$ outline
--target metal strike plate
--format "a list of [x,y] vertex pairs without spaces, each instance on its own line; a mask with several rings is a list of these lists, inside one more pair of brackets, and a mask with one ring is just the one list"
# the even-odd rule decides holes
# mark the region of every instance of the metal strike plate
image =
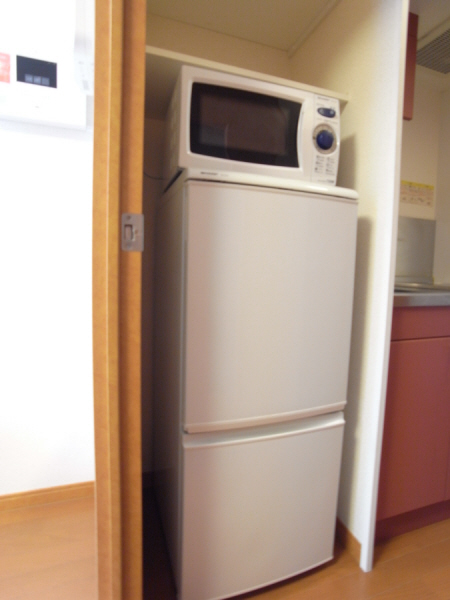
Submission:
[[121,220],[122,229],[121,236],[121,247],[123,251],[129,251],[142,252],[144,248],[144,218],[143,214],[139,214],[123,213]]

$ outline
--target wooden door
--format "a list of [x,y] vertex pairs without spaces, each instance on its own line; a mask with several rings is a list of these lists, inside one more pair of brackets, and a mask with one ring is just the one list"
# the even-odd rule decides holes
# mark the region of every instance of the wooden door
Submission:
[[127,253],[120,251],[120,214],[126,212],[142,213],[142,182],[145,74],[145,45],[146,11],[145,0],[96,0],[95,106],[94,129],[93,260],[94,391],[99,600],[140,600],[142,596],[141,438],[140,391],[141,254]]

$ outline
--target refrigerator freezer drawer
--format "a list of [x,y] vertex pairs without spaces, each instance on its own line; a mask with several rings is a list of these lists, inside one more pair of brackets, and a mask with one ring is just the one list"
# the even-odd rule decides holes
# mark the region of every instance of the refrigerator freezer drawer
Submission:
[[214,444],[213,435],[183,435],[184,468],[181,507],[180,563],[177,575],[179,600],[208,600],[228,597],[279,581],[312,568],[332,558],[339,473],[344,422],[341,412],[292,424],[274,426],[269,433],[260,427],[252,433],[220,434]]

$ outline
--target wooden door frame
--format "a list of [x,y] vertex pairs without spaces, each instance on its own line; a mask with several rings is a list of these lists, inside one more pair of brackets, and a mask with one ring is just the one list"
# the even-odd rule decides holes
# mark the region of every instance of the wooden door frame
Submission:
[[141,340],[141,253],[120,251],[120,215],[125,212],[142,213],[142,198],[145,66],[146,0],[96,0],[95,100],[94,117],[93,236],[93,305],[94,389],[98,579],[99,600],[142,600],[142,565],[141,416],[140,412],[141,392],[140,354]]

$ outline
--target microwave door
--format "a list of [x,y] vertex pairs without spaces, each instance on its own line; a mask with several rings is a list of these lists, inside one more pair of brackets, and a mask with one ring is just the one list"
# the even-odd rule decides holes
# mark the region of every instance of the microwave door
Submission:
[[301,104],[293,101],[239,89],[200,83],[193,83],[192,95],[190,131],[190,149],[193,153],[232,161],[256,164],[299,168],[297,138]]

